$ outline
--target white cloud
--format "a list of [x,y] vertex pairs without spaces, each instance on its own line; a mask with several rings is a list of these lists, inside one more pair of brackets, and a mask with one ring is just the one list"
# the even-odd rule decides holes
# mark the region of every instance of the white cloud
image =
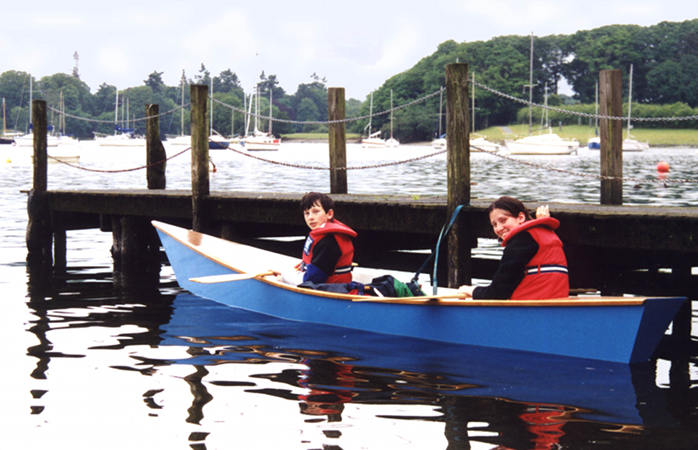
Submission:
[[[132,69],[130,60],[130,56],[122,46],[109,46],[98,49],[97,58],[100,68],[104,70],[107,73],[115,74],[117,77],[129,73]],[[113,84],[113,83],[106,80],[104,81]],[[130,87],[128,86],[118,86],[121,87]]]
[[62,12],[52,12],[50,13],[41,13],[31,18],[31,22],[35,25],[41,27],[59,28],[62,27],[72,27],[84,25],[83,19],[79,15]]

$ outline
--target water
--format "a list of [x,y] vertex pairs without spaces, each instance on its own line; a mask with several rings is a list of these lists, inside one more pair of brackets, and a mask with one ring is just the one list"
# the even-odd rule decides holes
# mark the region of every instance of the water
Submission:
[[[0,263],[3,309],[0,315],[0,336],[5,360],[2,371],[2,448],[242,448],[246,449],[469,448],[695,448],[696,437],[696,362],[657,360],[645,365],[632,366],[432,343],[335,328],[289,322],[228,308],[179,290],[168,267],[163,268],[161,289],[123,292],[112,284],[109,234],[94,230],[68,231],[68,272],[49,286],[28,285],[25,270],[26,195],[19,190],[30,188],[32,170],[28,162],[16,157],[0,166],[0,203],[4,233]],[[598,173],[598,154],[587,152],[575,157],[517,158],[537,166],[520,165],[486,154],[472,155],[473,196],[490,198],[507,193],[529,201],[598,202],[599,180],[578,175]],[[691,149],[660,149],[624,156],[626,203],[698,206],[696,183],[690,181],[698,152]],[[211,190],[263,190],[294,192],[329,189],[327,171],[273,165],[225,151],[211,153],[218,171],[211,174]],[[427,194],[446,193],[445,155],[399,165],[348,172],[349,192]],[[49,188],[143,188],[144,171],[116,173],[87,172],[59,164],[49,164]],[[108,152],[85,144],[80,164],[95,169],[124,169],[144,164],[143,150],[120,149]],[[326,145],[295,144],[258,156],[295,165],[327,166]],[[408,145],[397,151],[368,151],[349,146],[349,166],[372,165],[430,154],[431,148]],[[168,189],[190,188],[187,153],[168,162]],[[672,168],[668,182],[658,181],[655,168],[658,160],[668,161]]]

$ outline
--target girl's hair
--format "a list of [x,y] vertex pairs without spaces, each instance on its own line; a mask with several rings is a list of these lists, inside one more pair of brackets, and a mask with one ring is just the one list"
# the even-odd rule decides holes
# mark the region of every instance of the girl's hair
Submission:
[[321,193],[313,192],[308,192],[302,197],[300,205],[302,213],[304,212],[312,207],[315,203],[319,202],[323,208],[327,213],[330,209],[334,209],[334,202],[329,195]]
[[532,217],[529,212],[521,201],[515,198],[507,196],[502,196],[490,204],[487,210],[488,214],[495,209],[501,209],[506,211],[510,213],[513,217],[517,217],[519,213],[523,212],[525,216],[526,220],[532,220]]

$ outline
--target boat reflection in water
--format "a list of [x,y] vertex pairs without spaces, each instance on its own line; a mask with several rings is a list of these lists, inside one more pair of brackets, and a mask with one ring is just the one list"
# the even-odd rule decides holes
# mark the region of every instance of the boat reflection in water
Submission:
[[[299,412],[307,422],[323,423],[325,436],[341,446],[341,427],[336,424],[357,422],[357,410],[368,405],[393,405],[388,414],[371,417],[371,421],[383,419],[444,423],[444,435],[452,448],[460,448],[474,441],[514,448],[524,448],[565,443],[568,433],[583,433],[586,441],[619,439],[619,434],[634,436],[650,422],[665,421],[670,417],[661,390],[654,384],[654,372],[648,364],[636,366],[523,352],[489,349],[384,335],[341,328],[281,320],[225,306],[187,294],[175,297],[173,315],[163,329],[161,346],[185,346],[187,356],[167,363],[195,365],[198,375],[187,379],[194,397],[192,408],[202,408],[207,402],[225,401],[225,392],[213,394],[208,390],[213,386],[228,388],[245,387],[245,391],[297,402]],[[203,382],[202,369],[226,364],[251,364],[258,368],[244,380],[213,379]],[[402,405],[409,415],[396,414],[395,405]],[[229,369],[225,373],[230,375],[249,371]],[[642,388],[641,399],[636,391],[636,384]],[[151,361],[155,368],[165,362]],[[274,370],[281,362],[290,363]],[[203,409],[194,416],[203,416]],[[344,413],[351,406],[351,414]]]

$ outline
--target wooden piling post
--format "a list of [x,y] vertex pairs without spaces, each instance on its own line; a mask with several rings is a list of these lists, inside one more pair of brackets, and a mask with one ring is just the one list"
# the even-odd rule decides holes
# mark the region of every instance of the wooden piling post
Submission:
[[147,104],[145,108],[146,118],[146,147],[147,181],[148,189],[165,189],[166,185],[166,153],[160,137],[159,120],[159,105],[155,104]]
[[[328,88],[328,118],[330,122],[328,131],[330,160],[330,193],[348,193],[346,166],[347,162],[346,155],[346,136],[344,118],[345,120],[345,88]],[[339,167],[344,169],[337,170]]]
[[192,228],[196,231],[204,231],[206,224],[205,199],[209,194],[209,173],[208,169],[209,161],[207,108],[208,94],[208,87],[204,85],[191,85],[191,130],[192,148],[191,152],[192,200]]
[[[448,188],[447,201],[447,221],[456,209],[460,205],[468,206],[470,202],[470,158],[469,135],[470,125],[468,83],[468,65],[463,63],[446,65],[446,97],[447,167],[447,184]],[[472,273],[472,261],[470,250],[473,245],[473,234],[469,229],[463,215],[457,218],[449,235],[448,244],[448,287],[455,287],[471,283]]]
[[599,76],[600,112],[602,116],[610,116],[620,118],[612,120],[603,117],[600,121],[600,173],[602,177],[601,181],[600,204],[622,205],[622,175],[622,119],[622,83],[620,70],[601,70]]
[[[160,243],[156,232],[146,217],[127,216],[112,216],[111,221],[111,226],[113,241],[111,250],[113,261],[114,282],[120,289],[156,289],[159,283],[160,263]],[[147,104],[145,108],[146,120],[146,171],[148,189],[165,189],[165,171],[166,155],[164,147],[160,139],[159,124],[159,106],[155,104]]]
[[46,102],[42,100],[33,100],[32,105],[33,151],[33,185],[28,198],[28,221],[26,235],[26,240],[28,252],[27,261],[31,273],[45,274],[51,270],[53,264],[51,219],[50,217],[46,192],[47,188],[47,134]]

